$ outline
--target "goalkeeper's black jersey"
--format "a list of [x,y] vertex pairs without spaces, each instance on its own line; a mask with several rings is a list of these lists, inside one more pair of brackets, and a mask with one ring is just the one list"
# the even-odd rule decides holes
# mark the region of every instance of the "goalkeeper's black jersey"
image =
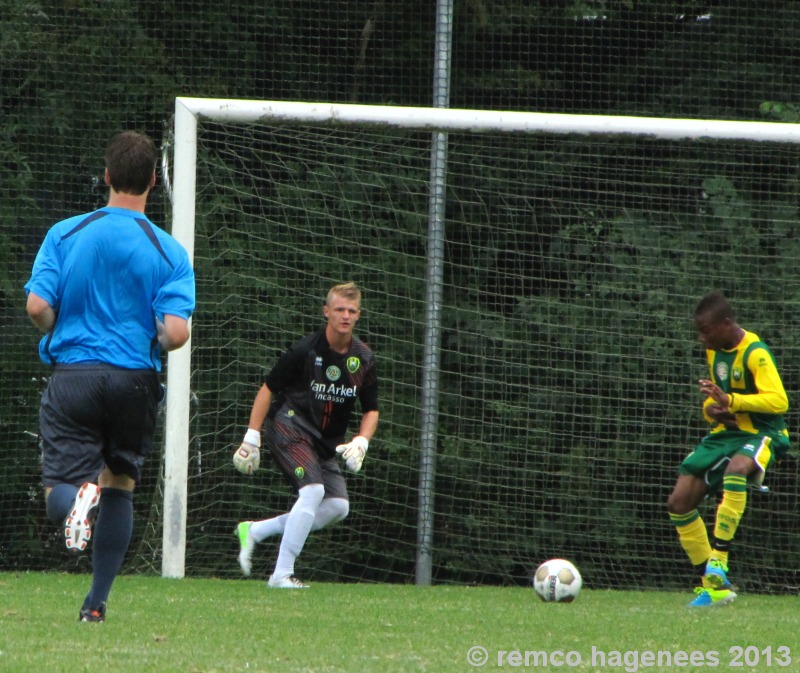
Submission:
[[366,344],[354,336],[347,354],[340,354],[330,348],[323,328],[294,343],[281,357],[266,377],[264,382],[273,394],[273,403],[270,413],[271,419],[285,403],[309,425],[309,431],[330,448],[342,442],[358,398],[362,412],[378,411],[378,389],[375,356]]

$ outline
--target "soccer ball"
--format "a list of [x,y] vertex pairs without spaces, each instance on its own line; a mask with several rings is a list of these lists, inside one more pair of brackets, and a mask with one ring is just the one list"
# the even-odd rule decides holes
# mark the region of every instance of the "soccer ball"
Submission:
[[582,587],[582,578],[577,568],[569,561],[562,559],[551,559],[541,564],[537,569],[533,578],[533,589],[544,602],[571,602],[576,599]]

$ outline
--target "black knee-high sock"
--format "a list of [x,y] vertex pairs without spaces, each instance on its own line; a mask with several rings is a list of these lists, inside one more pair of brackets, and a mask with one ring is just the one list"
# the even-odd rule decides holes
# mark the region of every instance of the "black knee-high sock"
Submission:
[[97,608],[108,599],[114,581],[121,568],[131,537],[133,525],[133,493],[125,490],[110,488],[102,488],[97,519],[94,527],[92,560],[93,572],[92,586],[84,602],[84,608],[91,609]]
[[70,484],[65,484],[58,484],[53,487],[46,501],[46,510],[48,518],[54,523],[58,525],[63,525],[65,519],[70,513],[73,507],[79,488]]

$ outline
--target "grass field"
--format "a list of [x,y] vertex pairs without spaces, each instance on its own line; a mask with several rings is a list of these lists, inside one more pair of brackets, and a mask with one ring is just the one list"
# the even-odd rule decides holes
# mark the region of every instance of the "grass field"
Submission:
[[76,673],[84,671],[115,673],[208,673],[266,671],[281,673],[420,672],[443,673],[507,670],[624,672],[655,671],[800,671],[800,600],[795,597],[740,596],[732,606],[701,610],[686,609],[687,593],[583,591],[574,604],[544,604],[526,588],[332,584],[317,583],[309,590],[270,590],[259,580],[169,579],[127,576],[117,578],[104,624],[77,623],[77,614],[90,579],[87,575],[0,573],[0,670],[4,673]]

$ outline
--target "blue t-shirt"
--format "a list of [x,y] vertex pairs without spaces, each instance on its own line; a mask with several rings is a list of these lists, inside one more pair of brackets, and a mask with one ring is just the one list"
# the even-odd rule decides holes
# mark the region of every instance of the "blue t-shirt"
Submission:
[[34,262],[31,278],[25,286],[26,293],[32,292],[48,302],[57,313],[55,326],[40,342],[39,351],[42,361],[48,364],[105,363],[128,369],[161,369],[161,348],[156,335],[156,316],[160,321],[168,314],[188,319],[195,308],[195,289],[194,274],[185,249],[171,236],[157,227],[142,213],[120,208],[105,207],[97,211],[63,220],[49,230]]

